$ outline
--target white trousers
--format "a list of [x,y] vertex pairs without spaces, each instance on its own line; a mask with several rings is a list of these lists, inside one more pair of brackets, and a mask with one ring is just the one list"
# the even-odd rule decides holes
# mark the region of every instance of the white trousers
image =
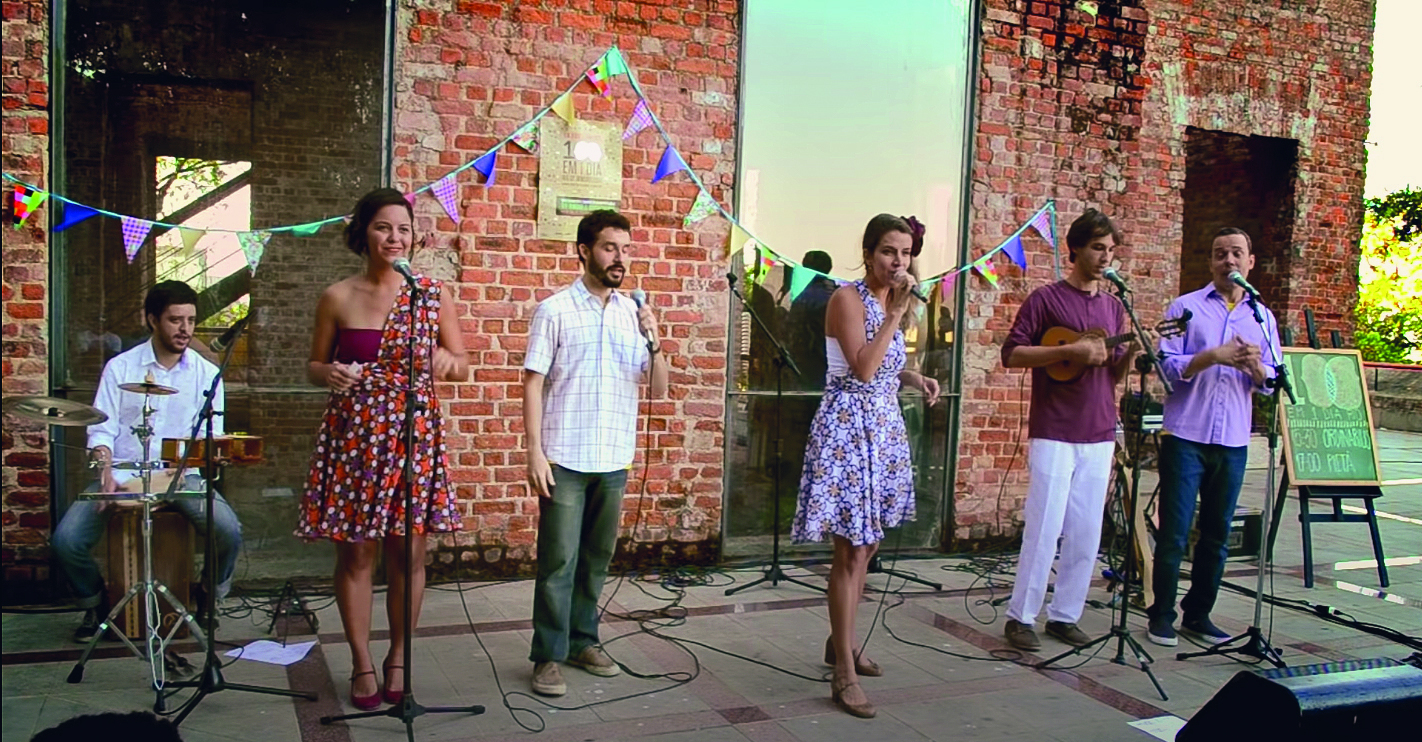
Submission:
[[[1105,499],[1115,442],[1071,443],[1042,439],[1030,439],[1028,452],[1030,484],[1024,508],[1024,533],[1016,577],[1007,616],[1031,627],[1042,606],[1054,559],[1058,559],[1054,596],[1048,610],[1048,621],[1076,623],[1082,615],[1099,548]],[[1062,539],[1059,559],[1057,548],[1058,537]]]

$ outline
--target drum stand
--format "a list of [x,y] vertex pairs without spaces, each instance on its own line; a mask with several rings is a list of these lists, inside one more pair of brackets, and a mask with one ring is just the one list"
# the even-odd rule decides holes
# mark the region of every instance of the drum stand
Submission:
[[[149,444],[154,433],[149,421],[153,411],[150,395],[145,394],[142,423],[130,429],[143,446],[144,458],[130,467],[138,470],[143,484],[142,493],[136,497],[101,494],[90,498],[103,501],[138,500],[142,508],[142,524],[143,580],[131,587],[100,624],[67,678],[67,683],[76,684],[82,681],[85,664],[106,632],[111,631],[141,660],[148,660],[153,687],[161,704],[167,683],[164,653],[180,628],[187,626],[199,643],[206,648],[209,642],[194,618],[167,586],[153,576],[152,551],[152,510],[159,499],[151,490],[152,471],[163,468],[161,463],[148,460]],[[147,634],[144,649],[140,648],[113,622],[129,602],[142,593]],[[159,609],[160,597],[176,609],[177,619],[166,634],[162,633],[162,615]]]

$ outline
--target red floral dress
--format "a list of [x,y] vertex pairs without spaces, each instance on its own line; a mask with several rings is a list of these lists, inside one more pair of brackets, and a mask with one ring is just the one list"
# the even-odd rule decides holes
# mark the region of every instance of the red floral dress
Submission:
[[[356,541],[404,534],[403,468],[405,464],[404,418],[409,346],[406,334],[412,309],[411,290],[405,286],[384,325],[377,360],[364,365],[361,378],[348,393],[331,392],[316,443],[296,535],[308,539],[327,538],[337,541]],[[421,277],[421,292],[414,306],[416,342],[416,398],[424,404],[415,412],[414,525],[415,533],[458,531],[463,521],[450,491],[442,416],[433,392],[432,358],[439,336],[440,282]]]

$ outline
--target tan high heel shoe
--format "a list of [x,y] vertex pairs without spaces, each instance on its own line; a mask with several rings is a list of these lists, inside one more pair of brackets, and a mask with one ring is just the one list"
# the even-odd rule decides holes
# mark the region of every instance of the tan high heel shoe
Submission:
[[[855,656],[855,668],[858,675],[873,677],[879,677],[883,675],[883,670],[878,664],[871,660],[867,660],[860,655]],[[831,666],[836,666],[836,653],[831,638],[827,638],[825,646],[824,663]]]
[[856,717],[868,719],[876,717],[877,712],[873,704],[867,701],[857,704],[846,701],[844,697],[844,692],[853,687],[859,687],[858,682],[848,682],[843,676],[835,675],[831,682],[832,700],[846,712]]

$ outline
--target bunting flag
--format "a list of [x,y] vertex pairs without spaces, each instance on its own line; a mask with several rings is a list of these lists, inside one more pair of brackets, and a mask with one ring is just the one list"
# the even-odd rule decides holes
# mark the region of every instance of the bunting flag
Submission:
[[121,216],[120,219],[126,259],[131,263],[144,242],[152,226],[152,222],[128,216]]
[[789,293],[792,302],[796,300],[817,276],[823,275],[816,271],[800,265],[795,265],[791,271]]
[[940,286],[943,301],[946,302],[951,299],[952,291],[960,271],[954,270],[944,276]]
[[650,110],[644,100],[639,100],[629,121],[622,136],[622,140],[626,140],[634,136],[641,131],[651,126],[653,122]]
[[994,287],[998,287],[999,278],[992,260],[992,252],[973,262],[972,267],[986,280]]
[[318,233],[325,224],[332,220],[324,220],[320,221],[297,225],[290,228],[291,233],[300,236],[312,236]]
[[1053,225],[1051,217],[1049,213],[1051,209],[1045,206],[1033,216],[1029,223],[1042,237],[1046,241],[1055,248],[1056,244]]
[[669,144],[664,151],[655,172],[652,183],[656,183],[670,175],[687,168],[687,166],[679,154],[672,145]]
[[593,67],[588,69],[585,74],[588,79],[603,97],[610,97],[611,92],[609,82],[611,76],[608,69],[606,53]]
[[455,180],[455,174],[451,173],[433,184],[432,191],[437,199],[451,219],[457,224],[461,222],[461,217],[455,201],[456,197],[457,187]]
[[754,245],[754,241],[748,233],[737,223],[733,223],[729,236],[727,254],[733,255],[742,250]]
[[16,184],[14,190],[13,224],[15,229],[19,229],[23,222],[37,210],[49,196],[48,192]]
[[692,224],[701,221],[714,213],[718,210],[715,201],[706,191],[702,190],[698,194],[690,210],[683,219],[683,227],[689,229]]
[[602,59],[602,63],[605,64],[609,76],[628,74],[630,71],[619,48],[614,45],[605,53]]
[[416,202],[417,196],[417,192],[411,192],[404,195],[405,200],[409,203],[412,208],[414,207]]
[[1012,261],[1016,265],[1024,271],[1027,267],[1027,263],[1025,251],[1020,234],[1016,234],[1002,245],[1002,250]]
[[52,229],[56,232],[63,231],[98,214],[96,210],[87,206],[73,202],[63,201],[62,218],[61,222]]
[[272,235],[271,231],[250,231],[237,233],[238,239],[248,263],[250,272],[254,275],[265,251],[266,246]]
[[496,173],[497,150],[490,150],[474,161],[472,167],[477,171],[485,176],[485,181],[484,185],[486,188],[494,186]]
[[510,141],[517,146],[530,153],[537,153],[539,148],[538,133],[539,122],[535,121],[527,124],[521,128],[511,137]]
[[196,245],[206,233],[205,231],[187,227],[179,227],[177,228],[186,252],[192,253]]
[[571,123],[576,118],[571,93],[565,93],[558,98],[551,106],[551,110],[560,117],[566,121]]

